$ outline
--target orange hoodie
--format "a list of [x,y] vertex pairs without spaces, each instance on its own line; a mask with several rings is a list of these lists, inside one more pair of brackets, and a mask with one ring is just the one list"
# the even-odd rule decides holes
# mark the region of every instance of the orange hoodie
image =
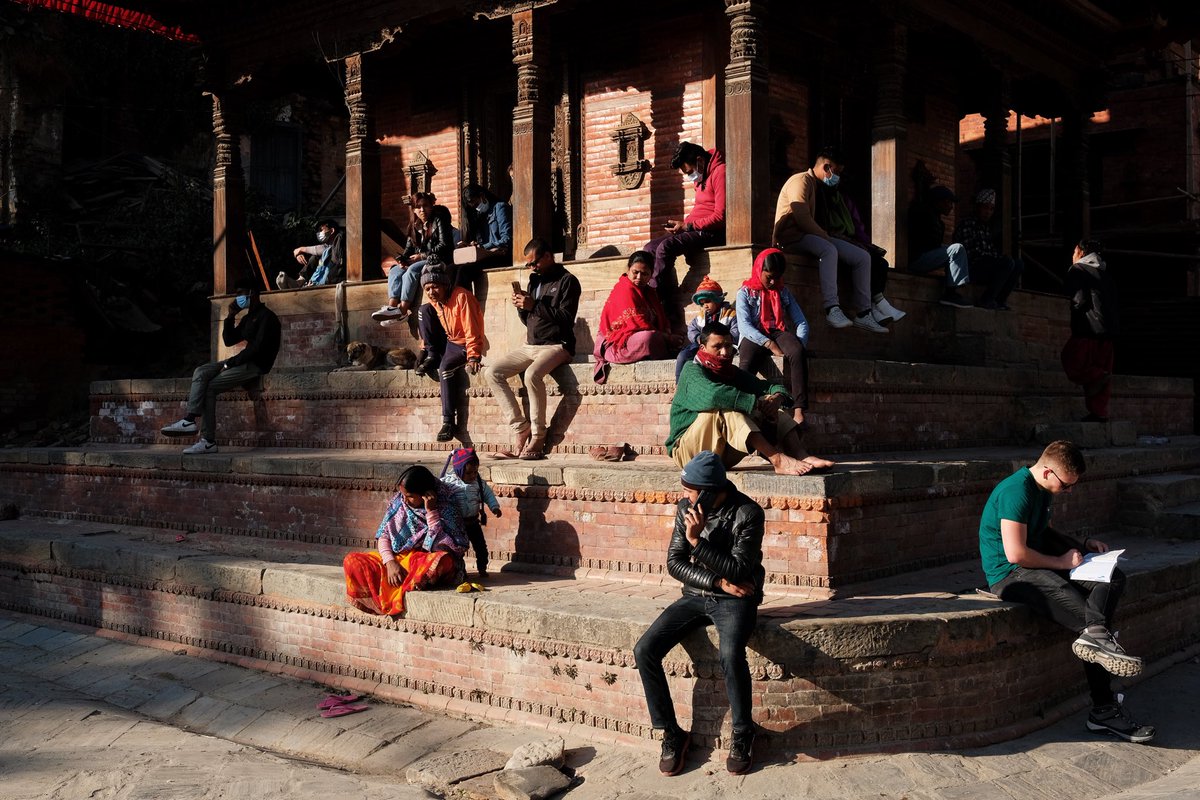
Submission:
[[450,341],[465,347],[469,359],[479,359],[487,347],[482,310],[475,296],[461,287],[455,287],[445,303],[431,303]]

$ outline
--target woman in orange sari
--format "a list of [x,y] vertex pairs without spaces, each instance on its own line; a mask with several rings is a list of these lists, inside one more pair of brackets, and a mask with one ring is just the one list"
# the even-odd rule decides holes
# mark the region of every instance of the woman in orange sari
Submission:
[[673,357],[683,344],[682,338],[671,334],[665,310],[657,293],[650,285],[654,261],[653,255],[646,251],[636,251],[629,257],[626,271],[617,282],[603,308],[599,322],[594,353],[596,363],[594,382],[604,384],[607,378],[609,364],[628,364],[649,359],[663,359]]
[[344,560],[347,594],[350,604],[368,613],[394,615],[405,611],[404,595],[409,591],[461,583],[465,576],[463,556],[468,546],[455,490],[438,480],[429,469],[419,465],[408,468],[397,481],[397,490],[376,533],[376,551],[349,553]]

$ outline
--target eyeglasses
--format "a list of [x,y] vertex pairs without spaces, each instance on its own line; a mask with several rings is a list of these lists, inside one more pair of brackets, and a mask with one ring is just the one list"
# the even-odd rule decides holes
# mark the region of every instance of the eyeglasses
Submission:
[[1064,491],[1069,491],[1078,483],[1078,479],[1073,482],[1065,482],[1052,468],[1047,470],[1056,477]]

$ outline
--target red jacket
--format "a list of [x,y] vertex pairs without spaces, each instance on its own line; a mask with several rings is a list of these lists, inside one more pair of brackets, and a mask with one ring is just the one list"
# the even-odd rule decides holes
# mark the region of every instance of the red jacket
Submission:
[[715,148],[708,151],[710,157],[706,175],[696,186],[695,197],[693,208],[684,221],[690,224],[692,229],[723,233],[725,228],[726,201],[725,161],[722,154]]

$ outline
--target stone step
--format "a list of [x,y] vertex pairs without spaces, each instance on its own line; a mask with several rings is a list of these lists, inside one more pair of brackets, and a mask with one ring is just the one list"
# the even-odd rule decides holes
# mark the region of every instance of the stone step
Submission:
[[[1175,436],[1192,432],[1192,389],[1190,380],[1120,376],[1115,379],[1114,413],[1127,422],[1056,425],[1079,414],[1079,393],[1059,372],[813,357],[811,361],[810,428],[805,441],[813,452],[832,454],[915,448],[966,447],[1027,442],[1036,437],[1073,438],[1088,446],[1128,443],[1134,431]],[[447,450],[455,444],[433,441],[441,422],[439,384],[408,371],[371,372],[278,372],[267,375],[253,399],[240,390],[223,395],[218,402],[218,442],[243,446],[405,450]],[[552,453],[585,453],[593,446],[627,442],[642,454],[660,454],[669,431],[669,409],[675,386],[673,361],[653,361],[614,367],[605,386],[593,384],[591,364],[570,364],[551,375],[548,415]],[[110,443],[169,443],[158,431],[182,415],[189,379],[98,381],[91,388],[92,441]],[[467,441],[483,451],[511,446],[512,434],[481,375],[474,377],[470,391]]]
[[[487,593],[411,592],[405,618],[370,617],[347,606],[337,563],[295,563],[284,553],[261,559],[231,557],[171,539],[172,531],[61,520],[20,519],[0,523],[0,607],[185,646],[210,659],[240,663],[438,710],[487,718],[572,722],[577,732],[650,738],[651,731],[631,648],[660,610],[679,596],[677,584],[637,585],[606,580],[535,577],[505,573],[491,579]],[[749,649],[756,721],[767,733],[763,750],[814,755],[969,746],[1015,737],[1078,710],[1083,700],[1082,674],[1063,631],[1014,606],[974,593],[983,578],[975,561],[867,584],[842,600],[806,601],[769,589]],[[1116,540],[1111,544],[1130,547],[1129,582],[1122,604],[1123,644],[1152,664],[1200,641],[1200,543]],[[695,732],[700,742],[722,746],[727,708],[715,635],[709,628],[691,635],[665,659],[681,721]]]
[[1099,448],[1111,446],[1129,446],[1134,444],[1137,438],[1137,429],[1134,422],[1126,420],[1112,420],[1103,423],[1093,422],[1060,422],[1037,424],[1034,429],[1034,441],[1044,446],[1058,440],[1069,440],[1083,448]]
[[1200,500],[1200,474],[1184,473],[1167,473],[1151,475],[1141,475],[1128,478],[1120,482],[1119,491],[1122,504],[1130,510],[1157,512],[1173,506]]
[[[1009,312],[949,308],[938,304],[943,288],[942,277],[892,272],[886,294],[896,307],[909,313],[884,336],[855,329],[834,331],[824,324],[817,268],[800,264],[798,258],[786,274],[786,281],[812,324],[811,348],[826,357],[985,365],[1038,367],[1059,371],[1059,351],[1069,335],[1067,305],[1062,297],[1019,291],[1011,295]],[[343,362],[335,342],[335,286],[268,293],[263,299],[280,317],[284,333],[278,368],[330,367]],[[509,301],[511,281],[528,282],[528,269],[511,267],[487,269],[476,291],[483,307],[485,331],[494,354],[524,343],[525,331]],[[676,264],[680,285],[679,304],[691,313],[690,296],[706,274],[718,281],[733,303],[737,290],[749,276],[756,250],[745,245],[706,249]],[[625,256],[574,261],[565,265],[581,282],[581,297],[575,330],[578,341],[576,358],[583,361],[593,350],[596,325],[602,308],[626,264]],[[369,316],[387,300],[385,280],[347,284],[344,311],[347,341],[360,340],[385,347],[414,346],[407,324],[382,327]],[[220,322],[227,311],[228,297],[212,299],[212,353],[227,353],[220,342]],[[850,297],[847,285],[842,297]]]
[[[78,449],[0,449],[0,503],[12,503],[26,514],[120,524],[156,525],[182,533],[228,536],[258,551],[299,553],[369,546],[398,474],[408,465],[421,462],[439,472],[444,460],[440,454],[357,450],[224,448],[213,456],[181,456],[176,447],[96,445]],[[970,557],[976,552],[979,512],[996,482],[1037,458],[1039,447],[993,447],[957,450],[879,453],[844,460],[828,473],[798,477],[777,476],[761,461],[730,471],[731,480],[766,508],[765,564],[770,585],[801,596],[829,597],[853,583]],[[498,495],[504,516],[490,520],[485,533],[493,561],[514,570],[651,583],[663,581],[663,560],[679,490],[677,467],[664,456],[642,456],[633,462],[606,463],[575,455],[556,455],[540,462],[504,462],[485,457],[481,472]],[[1097,449],[1088,452],[1089,470],[1081,486],[1059,505],[1084,530],[1111,528],[1119,515],[1118,484],[1130,475],[1200,468],[1200,437],[1177,437],[1167,446]]]

